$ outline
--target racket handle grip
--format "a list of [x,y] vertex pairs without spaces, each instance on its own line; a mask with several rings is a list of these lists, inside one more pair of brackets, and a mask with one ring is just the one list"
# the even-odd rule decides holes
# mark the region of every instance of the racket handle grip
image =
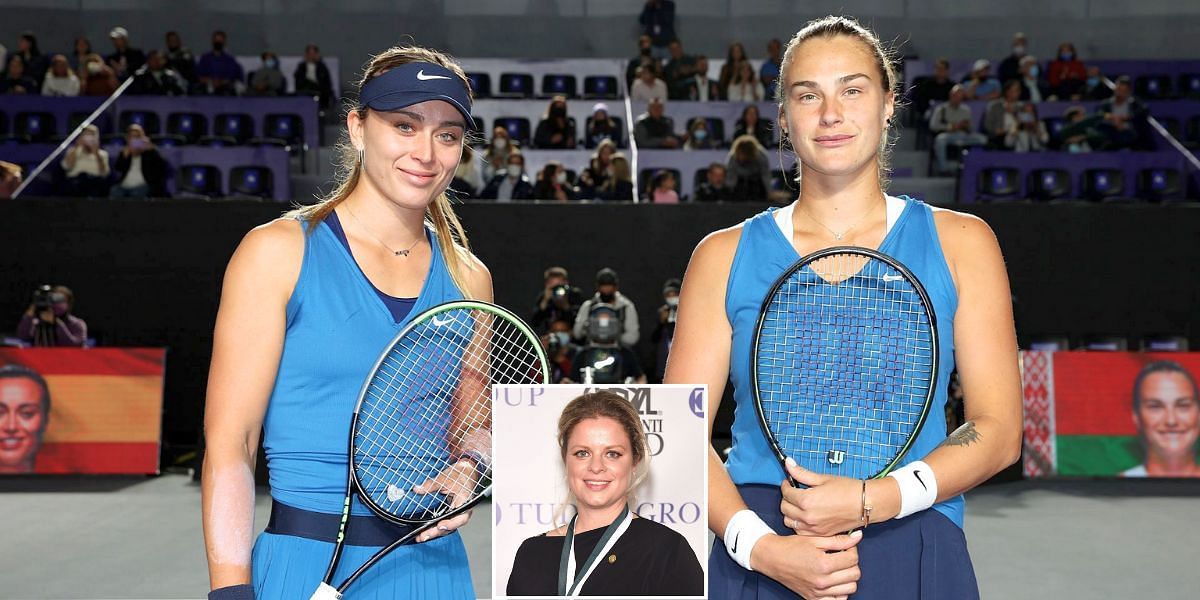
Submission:
[[338,590],[327,583],[322,582],[316,591],[312,595],[309,600],[342,600],[342,594],[338,592]]

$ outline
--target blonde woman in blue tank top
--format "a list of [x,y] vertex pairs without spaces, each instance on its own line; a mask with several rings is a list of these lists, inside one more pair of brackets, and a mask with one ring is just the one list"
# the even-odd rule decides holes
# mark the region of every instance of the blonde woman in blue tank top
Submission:
[[[354,402],[377,356],[411,316],[439,303],[464,297],[490,301],[493,289],[487,268],[470,253],[467,238],[445,195],[473,126],[469,82],[461,68],[442,53],[418,47],[395,47],[373,57],[364,69],[357,108],[349,112],[339,188],[323,201],[252,230],[239,245],[227,268],[216,325],[205,418],[206,451],[203,469],[203,519],[212,599],[307,598],[317,587],[329,562],[340,517],[348,459],[346,444]],[[355,599],[432,598],[475,598],[464,546],[456,530],[470,519],[468,514],[441,522],[412,544],[393,551],[354,585]],[[381,547],[401,536],[372,514],[355,500],[346,545],[334,580],[341,581]],[[261,428],[271,484],[272,512],[266,531],[253,540],[254,468]]]
[[[971,599],[979,596],[962,529],[963,493],[1014,462],[1020,454],[1022,416],[1016,345],[1007,275],[995,235],[981,219],[954,211],[934,209],[918,201],[885,195],[888,138],[899,82],[889,56],[873,33],[847,17],[829,17],[810,22],[793,37],[784,53],[777,96],[783,147],[798,156],[799,200],[784,209],[771,210],[704,238],[694,251],[683,284],[675,338],[666,373],[666,383],[708,383],[710,431],[728,375],[734,389],[733,447],[727,463],[709,449],[709,526],[719,540],[710,557],[710,598],[891,599]],[[771,283],[801,256],[836,244],[876,248],[907,265],[925,285],[938,316],[941,374],[932,414],[939,414],[945,403],[946,378],[957,365],[967,400],[965,425],[948,435],[939,419],[928,419],[897,475],[867,482],[866,503],[873,506],[869,526],[854,534],[864,510],[861,481],[814,474],[792,465],[787,475],[770,451],[754,413],[749,361],[755,319]],[[783,482],[788,474],[809,487],[798,490]]]

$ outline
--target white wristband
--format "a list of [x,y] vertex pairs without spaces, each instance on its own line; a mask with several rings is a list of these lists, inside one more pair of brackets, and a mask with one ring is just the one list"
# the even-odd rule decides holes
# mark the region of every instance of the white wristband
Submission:
[[915,461],[890,473],[889,477],[895,478],[899,485],[901,502],[900,512],[895,518],[902,518],[929,508],[935,503],[938,493],[938,486],[933,470],[924,461]]
[[775,533],[756,513],[748,509],[744,509],[734,514],[727,525],[723,539],[728,553],[737,564],[750,571],[754,570],[750,564],[750,558],[753,547],[763,536]]

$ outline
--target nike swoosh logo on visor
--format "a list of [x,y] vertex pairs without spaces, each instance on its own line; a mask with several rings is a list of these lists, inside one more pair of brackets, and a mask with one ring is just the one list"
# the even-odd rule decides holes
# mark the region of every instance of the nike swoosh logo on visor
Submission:
[[452,78],[446,76],[430,75],[425,75],[421,69],[417,74],[417,79],[422,81],[435,80],[439,79],[448,80]]

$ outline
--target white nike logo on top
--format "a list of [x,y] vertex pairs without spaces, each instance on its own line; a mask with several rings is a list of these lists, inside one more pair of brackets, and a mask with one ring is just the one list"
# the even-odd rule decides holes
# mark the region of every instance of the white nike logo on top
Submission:
[[448,80],[452,78],[446,76],[430,75],[424,75],[423,70],[419,70],[417,74],[417,79],[422,81],[442,79]]
[[900,281],[904,277],[900,275],[883,275],[882,277],[883,281],[888,282]]

